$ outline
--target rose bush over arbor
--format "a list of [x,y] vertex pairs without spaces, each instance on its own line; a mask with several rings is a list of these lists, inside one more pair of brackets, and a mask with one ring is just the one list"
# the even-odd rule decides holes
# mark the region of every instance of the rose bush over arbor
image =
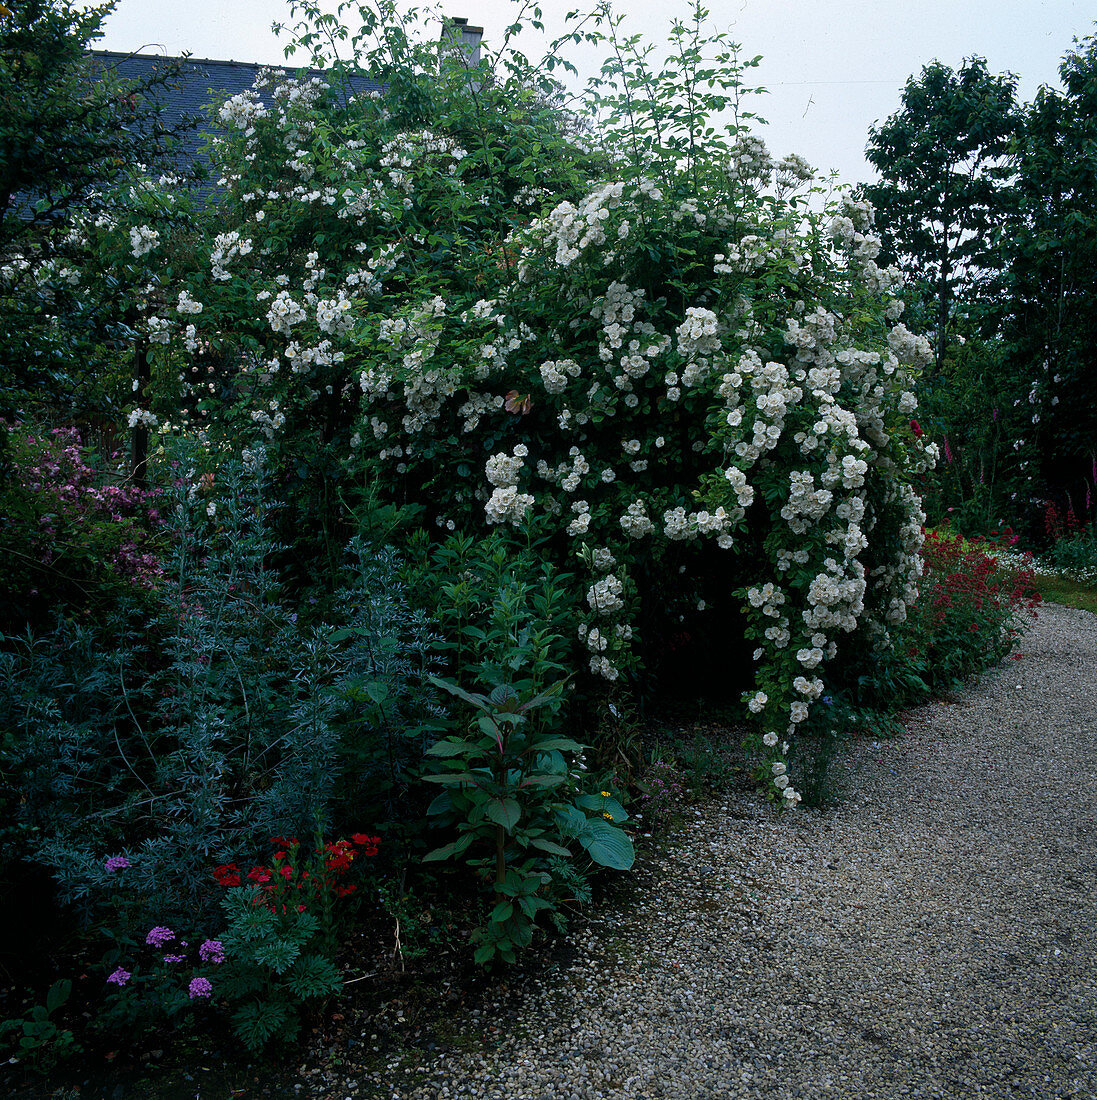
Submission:
[[[461,54],[427,60],[386,9],[369,24],[376,45],[355,38],[356,63],[383,78],[387,92],[359,98],[334,85],[269,72],[261,91],[232,98],[219,111],[226,134],[216,150],[226,192],[214,232],[194,248],[199,264],[163,291],[144,322],[150,339],[164,347],[155,415],[178,422],[180,406],[192,408],[209,444],[262,445],[277,482],[292,482],[302,518],[320,510],[322,485],[365,485],[379,502],[418,505],[431,530],[509,531],[576,575],[575,640],[590,673],[611,684],[641,675],[636,644],[642,604],[653,599],[681,614],[737,593],[756,643],[754,682],[746,700],[769,752],[764,771],[771,777],[847,646],[882,645],[915,596],[922,515],[909,481],[933,461],[910,426],[914,381],[930,350],[901,324],[900,274],[879,267],[870,206],[842,199],[822,215],[810,213],[801,193],[812,174],[798,157],[774,163],[761,141],[736,124],[723,137],[710,128],[709,112],[736,103],[743,69],[718,38],[702,43],[698,27],[677,26],[672,61],[656,74],[610,29],[620,59],[605,68],[599,123],[585,135],[543,97],[536,74],[512,58],[508,68],[469,68]],[[796,801],[795,779],[780,771],[774,788],[789,805]],[[704,546],[721,550],[720,568],[698,571]],[[684,84],[694,94],[670,109],[671,92]],[[703,54],[723,50],[710,72]]]

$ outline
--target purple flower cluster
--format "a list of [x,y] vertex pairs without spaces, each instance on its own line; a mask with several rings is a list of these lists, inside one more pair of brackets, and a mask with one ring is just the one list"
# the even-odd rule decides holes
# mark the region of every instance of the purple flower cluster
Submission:
[[206,940],[199,946],[199,956],[203,962],[219,964],[224,962],[225,957],[222,943],[218,940]]
[[161,947],[175,939],[175,933],[168,927],[158,926],[151,929],[146,936],[146,944],[155,947]]
[[191,980],[188,987],[188,993],[191,1000],[199,998],[210,998],[213,988],[208,979],[201,977],[196,977]]
[[132,866],[131,862],[126,856],[111,856],[105,862],[105,869],[109,872],[115,872]]
[[110,983],[120,986],[125,986],[129,981],[132,976],[131,972],[127,971],[122,968],[116,968],[106,980]]
[[162,494],[157,490],[146,491],[135,486],[104,483],[102,474],[86,463],[79,433],[75,428],[57,428],[41,435],[10,432],[16,479],[34,496],[33,509],[39,514],[34,528],[27,531],[29,552],[47,566],[73,545],[93,546],[111,571],[139,588],[150,589],[159,586],[164,574],[158,557],[143,547],[152,532],[162,524],[159,510],[152,506]]

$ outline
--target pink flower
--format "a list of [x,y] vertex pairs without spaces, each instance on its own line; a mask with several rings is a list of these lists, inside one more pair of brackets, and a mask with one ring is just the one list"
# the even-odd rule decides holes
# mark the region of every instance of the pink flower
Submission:
[[169,942],[175,939],[175,933],[169,928],[161,926],[157,926],[150,930],[146,938],[146,944],[155,947],[160,947]]
[[191,980],[188,987],[188,993],[191,1000],[201,998],[210,998],[213,988],[211,984],[207,979],[200,977],[196,977]]
[[221,963],[225,960],[223,944],[218,940],[206,940],[199,946],[199,955],[203,962]]

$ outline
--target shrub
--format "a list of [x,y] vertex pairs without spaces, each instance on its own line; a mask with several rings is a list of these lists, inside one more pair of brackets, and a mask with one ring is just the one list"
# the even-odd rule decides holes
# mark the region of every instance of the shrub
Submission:
[[998,663],[1009,651],[1027,616],[1040,602],[1031,569],[1001,566],[992,542],[955,538],[949,531],[929,531],[922,552],[925,564],[920,596],[903,626],[893,632],[889,649],[873,654],[871,665],[864,658],[846,663],[835,681],[836,694],[856,708],[889,712],[953,689],[970,677]]
[[394,559],[356,546],[345,596],[353,600],[340,631],[303,627],[281,601],[277,578],[267,564],[272,555],[261,471],[223,463],[214,478],[183,467],[169,508],[174,554],[159,596],[159,612],[143,633],[119,631],[113,644],[91,627],[62,622],[49,634],[6,638],[0,661],[0,717],[11,732],[3,792],[29,859],[52,869],[62,904],[75,906],[85,922],[105,921],[115,936],[134,935],[150,922],[167,922],[188,932],[208,924],[219,900],[208,877],[209,865],[249,858],[271,834],[315,835],[359,814],[367,799],[371,816],[400,798],[407,762],[422,753],[424,733],[404,735],[405,720],[425,698],[427,635],[423,618],[403,609]]
[[[676,23],[667,67],[656,73],[622,40],[599,93],[603,178],[583,184],[588,158],[565,125],[528,91],[552,86],[513,57],[496,71],[443,56],[437,80],[416,67],[417,49],[388,7],[369,17],[359,47],[374,33],[379,45],[354,60],[394,79],[374,97],[350,97],[269,74],[270,109],[248,93],[225,103],[220,154],[230,189],[216,230],[196,252],[202,261],[178,284],[184,313],[157,331],[170,349],[208,341],[233,353],[221,400],[208,401],[208,434],[263,437],[296,516],[316,514],[329,484],[365,484],[381,504],[418,506],[431,530],[507,531],[511,546],[535,544],[563,575],[580,562],[571,603],[584,609],[567,626],[595,683],[641,686],[642,656],[659,652],[682,617],[707,610],[719,633],[745,629],[755,642],[754,667],[738,675],[759,730],[791,738],[824,689],[823,672],[844,644],[883,646],[915,596],[922,515],[910,483],[934,458],[910,426],[913,383],[930,349],[901,324],[900,273],[879,268],[870,206],[846,200],[813,215],[803,193],[812,171],[796,156],[775,163],[760,140],[737,124],[724,140],[709,127],[709,114],[738,104],[745,69],[722,39]],[[792,806],[798,794],[791,783],[780,796]],[[176,382],[164,373],[164,401]]]
[[7,435],[4,477],[0,482],[0,550],[6,565],[0,576],[0,630],[23,630],[29,623],[41,628],[58,612],[87,616],[108,612],[119,598],[152,592],[162,581],[163,522],[161,492],[139,488],[119,474],[119,455],[111,455],[105,469],[96,467],[96,457],[88,452],[75,428],[39,429],[20,423],[0,427]]

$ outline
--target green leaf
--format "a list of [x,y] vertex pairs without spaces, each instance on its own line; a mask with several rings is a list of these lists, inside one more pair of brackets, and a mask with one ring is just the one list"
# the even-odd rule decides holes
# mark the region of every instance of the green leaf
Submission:
[[389,696],[389,688],[383,681],[372,681],[365,686],[366,693],[371,700],[379,704],[387,700]]
[[484,710],[487,702],[484,696],[471,694],[455,684],[432,675],[427,678],[433,685],[446,691],[469,703],[478,709]]
[[485,814],[491,820],[504,827],[508,832],[512,832],[521,817],[521,810],[517,800],[509,799],[494,799],[487,803]]
[[567,780],[566,775],[550,774],[544,774],[542,775],[533,775],[525,777],[519,784],[520,789],[531,787],[541,787],[546,788],[559,785]]
[[477,746],[470,742],[462,740],[447,739],[436,743],[426,751],[426,755],[441,757],[453,757],[478,750]]
[[443,846],[428,853],[423,857],[423,862],[440,861],[458,856],[467,849],[475,838],[474,834],[470,832],[465,834],[456,841]]
[[424,782],[431,782],[449,786],[458,786],[468,784],[477,785],[483,777],[470,772],[461,772],[459,773],[428,775],[422,777]]
[[548,751],[553,750],[577,752],[582,750],[583,746],[579,743],[567,738],[559,737],[551,737],[544,740],[537,741],[532,747],[535,751]]
[[622,830],[604,820],[589,819],[578,837],[579,842],[584,848],[592,860],[602,866],[616,870],[628,870],[634,864],[635,852],[631,840]]
[[66,978],[54,982],[48,990],[45,1001],[46,1013],[51,1014],[67,1002],[72,988],[72,981]]
[[434,798],[427,809],[427,816],[434,816],[451,810],[453,806],[452,800],[449,791],[443,791]]
[[274,1034],[286,1030],[286,1025],[290,1022],[287,1008],[280,1003],[269,1001],[257,1001],[239,1008],[233,1015],[233,1026],[236,1033],[253,1052],[259,1052]]
[[571,805],[557,807],[556,818],[561,833],[567,837],[578,837],[587,825],[588,819],[582,811]]
[[565,847],[553,841],[542,838],[535,838],[530,841],[530,846],[554,855],[566,858],[571,857],[572,853]]

